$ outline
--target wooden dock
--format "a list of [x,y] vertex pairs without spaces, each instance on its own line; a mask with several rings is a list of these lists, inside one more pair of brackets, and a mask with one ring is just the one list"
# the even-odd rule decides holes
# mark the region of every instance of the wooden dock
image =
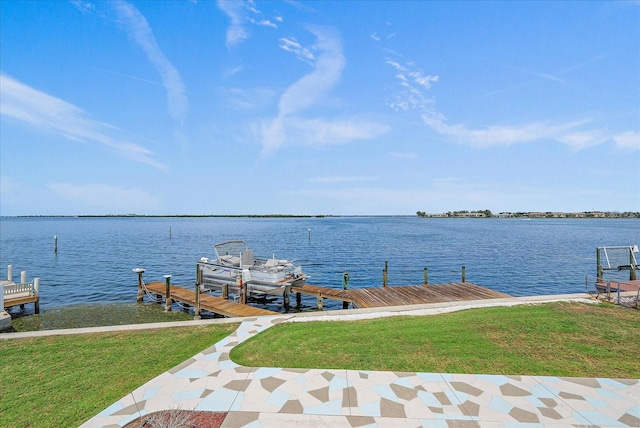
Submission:
[[[224,298],[201,293],[199,297],[199,304],[200,310],[204,310],[227,317],[244,317],[261,316],[278,315],[278,313],[248,305],[238,303]],[[170,297],[173,302],[177,302],[195,307],[196,303],[195,291],[178,286],[170,285]],[[144,285],[148,292],[161,298],[165,297],[166,289],[166,283],[162,282],[153,282]]]
[[[322,311],[324,298],[345,302],[345,308],[349,303],[355,308],[368,308],[398,306],[434,303],[506,298],[512,296],[468,282],[440,284],[408,286],[395,286],[368,288],[362,288],[347,290],[305,284],[300,287],[293,287],[292,294],[297,293],[298,305],[300,301],[300,295],[307,295],[317,297],[317,308]],[[277,315],[278,313],[233,301],[222,297],[201,293],[199,297],[199,309],[228,317],[244,317]],[[195,290],[188,289],[170,284],[170,300],[194,307],[197,306]],[[166,282],[153,282],[145,285],[147,293],[154,295],[159,302],[166,297]]]
[[313,285],[309,284],[305,284],[301,287],[292,287],[292,294],[294,292],[306,295],[314,296],[318,298],[328,298],[333,300],[337,300],[345,302],[352,303],[353,300],[351,296],[350,291],[341,289],[318,286]]
[[2,305],[1,311],[12,307],[19,306],[22,310],[26,304],[34,304],[34,313],[38,314],[40,312],[39,305],[39,280],[37,277],[34,281],[28,282],[14,283],[11,281],[0,281],[0,285],[4,286],[0,290],[3,294]]
[[331,299],[351,303],[354,308],[367,308],[447,302],[503,298],[511,297],[510,295],[492,290],[469,282],[462,283],[452,283],[428,285],[404,286],[395,286],[368,288],[362,288],[347,290],[323,287],[306,284],[302,287],[295,287],[291,291],[318,297],[319,308],[323,307],[320,299]]
[[383,307],[448,302],[503,298],[511,297],[510,295],[492,290],[469,282],[453,283],[410,286],[395,286],[354,289],[349,291],[354,307],[363,308]]

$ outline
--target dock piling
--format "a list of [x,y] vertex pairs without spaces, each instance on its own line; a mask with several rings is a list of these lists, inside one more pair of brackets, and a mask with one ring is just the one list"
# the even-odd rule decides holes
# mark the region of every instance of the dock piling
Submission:
[[463,264],[462,268],[461,281],[463,283],[467,282],[466,281],[466,268]]
[[136,298],[137,303],[142,303],[143,301],[144,296],[143,279],[143,274],[145,271],[145,269],[139,268],[134,268],[133,271],[134,272],[138,274],[138,285],[137,300]]
[[8,265],[7,268],[7,279],[9,283],[11,283],[13,282],[12,277],[12,265]]
[[58,250],[58,235],[54,235],[54,254],[57,254]]
[[200,312],[200,286],[199,282],[196,282],[195,287],[195,296],[194,315],[194,319],[197,320],[201,319]]
[[221,293],[222,291],[222,297],[228,300],[229,296],[229,291],[228,293],[229,288],[229,284],[225,283],[226,284],[222,284],[222,288]]
[[170,287],[171,275],[164,275],[165,281],[165,312],[167,312],[171,311],[171,306],[172,302],[171,298]]
[[34,294],[37,299],[34,303],[34,310],[35,314],[39,314],[39,293],[40,279],[38,278],[34,278],[33,284],[34,290]]
[[428,285],[428,268],[426,267],[424,267],[424,284],[425,286]]
[[383,287],[387,287],[388,283],[388,261],[385,261],[385,266],[383,272]]

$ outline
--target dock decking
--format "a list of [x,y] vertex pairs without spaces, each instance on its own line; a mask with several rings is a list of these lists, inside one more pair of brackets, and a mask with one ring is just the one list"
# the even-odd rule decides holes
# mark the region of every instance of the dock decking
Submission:
[[492,290],[469,282],[454,283],[408,286],[390,286],[386,287],[354,289],[349,291],[354,307],[361,308],[366,308],[409,305],[446,302],[504,298],[511,297],[510,295]]
[[[278,313],[271,311],[242,304],[220,297],[213,296],[206,294],[200,294],[199,302],[201,310],[206,310],[227,317],[243,317],[277,315]],[[169,287],[172,301],[190,305],[195,307],[196,303],[195,298],[195,291],[173,285]],[[166,284],[162,282],[152,282],[145,285],[149,293],[161,296],[165,296],[166,288]]]
[[[318,300],[318,309],[322,309],[322,299],[330,299],[350,303],[355,308],[370,308],[474,300],[507,298],[512,296],[468,282],[459,283],[407,286],[394,286],[346,290],[305,284],[300,287],[294,287],[291,292],[303,295],[315,296]],[[199,299],[200,310],[204,310],[228,317],[243,317],[273,315],[278,313],[245,304],[241,304],[225,298],[201,293]],[[187,289],[182,287],[170,285],[170,297],[173,301],[196,307],[195,290]],[[160,282],[153,282],[145,285],[147,292],[161,298],[165,296],[166,290],[166,283]]]

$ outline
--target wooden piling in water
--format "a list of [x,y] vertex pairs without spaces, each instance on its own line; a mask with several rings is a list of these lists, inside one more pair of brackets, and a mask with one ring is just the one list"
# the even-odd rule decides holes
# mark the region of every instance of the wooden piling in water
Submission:
[[230,298],[229,297],[229,293],[228,291],[229,287],[229,284],[225,283],[226,284],[222,284],[221,289],[222,297],[226,299]]
[[35,302],[34,303],[34,312],[35,314],[39,314],[40,310],[39,309],[39,290],[40,282],[39,278],[34,278],[34,280],[33,284],[35,297],[37,298]]
[[194,319],[197,320],[201,319],[200,312],[200,284],[197,280],[195,286],[195,296],[194,315]]
[[171,275],[164,275],[165,281],[165,312],[167,312],[171,311],[171,305],[172,303],[170,289],[170,283]]
[[387,287],[388,275],[388,261],[385,261],[385,266],[383,272],[383,287]]
[[425,286],[428,285],[428,268],[426,267],[424,267],[424,284]]
[[467,282],[466,281],[466,268],[463,264],[462,268],[461,281],[463,283]]
[[145,294],[143,286],[143,274],[146,270],[139,268],[134,268],[133,271],[134,272],[138,274],[138,289],[137,296],[136,300],[138,304],[143,302],[144,294]]

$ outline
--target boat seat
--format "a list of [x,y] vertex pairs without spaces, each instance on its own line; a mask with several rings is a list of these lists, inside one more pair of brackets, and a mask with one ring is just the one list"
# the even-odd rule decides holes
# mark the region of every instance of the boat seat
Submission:
[[239,267],[240,265],[240,257],[231,255],[222,255],[224,256],[220,256],[220,263],[227,266],[234,267]]
[[243,267],[249,267],[253,266],[255,262],[254,258],[253,251],[252,249],[246,249],[242,254],[242,256],[240,262],[240,266]]
[[275,267],[279,265],[279,260],[275,259],[269,259],[265,262],[265,266],[268,268],[271,267]]

